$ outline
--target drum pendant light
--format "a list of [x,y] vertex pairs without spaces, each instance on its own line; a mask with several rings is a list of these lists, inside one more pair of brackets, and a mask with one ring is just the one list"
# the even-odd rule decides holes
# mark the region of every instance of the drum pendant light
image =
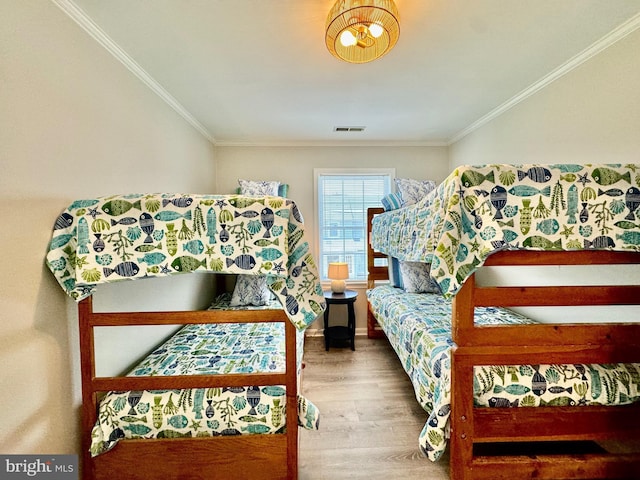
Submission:
[[350,63],[364,63],[372,61],[384,55],[392,49],[398,40],[400,31],[398,10],[393,0],[337,0],[328,15],[326,25],[326,45],[331,54],[340,59]]

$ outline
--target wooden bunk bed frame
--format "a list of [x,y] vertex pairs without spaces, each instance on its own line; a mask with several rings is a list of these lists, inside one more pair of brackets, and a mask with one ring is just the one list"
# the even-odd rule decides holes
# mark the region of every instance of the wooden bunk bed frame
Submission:
[[[93,311],[92,296],[79,302],[79,317],[82,393],[82,467],[84,480],[95,480],[119,478],[130,480],[147,480],[153,478],[203,480],[242,479],[298,479],[298,425],[297,402],[298,385],[296,357],[296,330],[283,309],[271,310],[203,311],[99,313]],[[121,377],[95,377],[94,327],[114,326],[165,325],[217,323],[241,323],[284,322],[286,339],[286,367],[284,373],[232,374],[184,376]],[[89,452],[92,429],[96,420],[100,392],[111,391],[248,386],[246,385],[286,385],[286,433],[224,436],[197,438],[149,439],[121,440],[112,450],[93,458]]]
[[[514,408],[473,408],[473,367],[477,365],[580,363],[640,363],[640,324],[541,324],[510,326],[474,326],[474,308],[484,306],[517,307],[530,306],[640,305],[640,285],[572,286],[479,286],[472,274],[453,299],[452,338],[456,345],[452,352],[452,381],[450,459],[450,476],[452,480],[533,478],[540,479],[632,479],[640,476],[640,453],[612,453],[552,454],[480,455],[475,447],[481,444],[522,442],[639,440],[640,436],[640,403],[622,406],[593,406]],[[519,251],[499,251],[488,258],[484,265],[491,266],[640,264],[640,253],[605,251]],[[368,287],[373,289],[376,281],[388,279],[388,267],[380,265],[375,260],[387,257],[371,247],[371,219],[383,211],[382,207],[368,210]],[[368,333],[371,338],[385,337],[369,307],[368,318]]]

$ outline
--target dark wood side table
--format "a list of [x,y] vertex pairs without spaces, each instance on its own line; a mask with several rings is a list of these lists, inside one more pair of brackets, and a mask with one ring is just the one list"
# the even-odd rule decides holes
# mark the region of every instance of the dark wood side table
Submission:
[[[355,311],[354,304],[358,296],[358,292],[346,289],[344,293],[335,293],[331,291],[324,291],[324,295],[326,303],[326,308],[324,314],[324,329],[325,345],[326,351],[328,351],[332,340],[350,341],[351,350],[355,351]],[[329,326],[329,313],[331,305],[347,305],[348,311],[348,319],[347,326]]]

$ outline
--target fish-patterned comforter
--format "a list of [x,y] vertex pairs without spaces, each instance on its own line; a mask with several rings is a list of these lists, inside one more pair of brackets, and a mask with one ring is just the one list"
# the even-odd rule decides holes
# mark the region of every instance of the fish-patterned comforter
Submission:
[[255,197],[234,195],[157,194],[134,194],[130,195],[91,198],[73,202],[55,221],[46,262],[64,291],[77,301],[91,295],[99,283],[192,272],[208,271],[237,274],[266,275],[269,287],[284,306],[289,317],[298,329],[304,329],[322,313],[325,305],[316,265],[305,237],[302,216],[294,201],[280,197]]
[[431,263],[431,275],[438,283],[445,297],[453,296],[462,284],[493,252],[504,249],[571,250],[591,249],[640,250],[640,164],[577,165],[569,164],[545,165],[496,165],[462,166],[453,171],[444,182],[418,203],[375,216],[372,227],[372,246],[377,250],[402,260]]
[[[439,459],[445,450],[448,436],[451,396],[451,301],[437,294],[411,294],[390,286],[379,286],[367,292],[369,303],[376,318],[397,354],[412,382],[417,400],[430,416],[419,437],[420,449],[433,461]],[[640,364],[580,365],[553,365],[478,366],[474,371],[474,404],[480,407],[519,407],[585,405],[621,405],[640,400]],[[488,307],[476,309],[475,323],[481,325],[532,323],[532,320],[505,309]]]
[[[96,456],[113,448],[121,438],[170,438],[249,434],[270,434],[282,432],[285,427],[286,390],[284,386],[248,386],[242,387],[115,392],[109,392],[101,401],[98,412],[98,420],[92,431],[91,455]],[[167,341],[158,347],[129,373],[134,376],[251,373],[285,371],[285,336],[283,323],[234,323],[230,324],[208,324],[186,325]],[[298,399],[298,424],[306,429],[318,429],[319,411],[313,403],[299,394]],[[298,331],[297,343],[298,365],[300,369],[303,350],[304,336]],[[229,310],[227,297],[212,308]],[[276,302],[264,308],[280,308]]]

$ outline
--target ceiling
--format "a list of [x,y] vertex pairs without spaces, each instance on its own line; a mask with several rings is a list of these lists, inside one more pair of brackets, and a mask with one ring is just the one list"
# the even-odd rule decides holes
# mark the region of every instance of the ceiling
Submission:
[[[359,65],[343,63],[330,55],[324,44],[325,17],[335,0],[52,0],[81,25],[216,145],[316,145],[333,144],[445,145],[460,138],[487,119],[495,116],[640,26],[640,0],[395,0],[400,13],[401,34],[397,46],[387,55],[371,63]],[[336,126],[365,126],[364,132],[334,132]]]

